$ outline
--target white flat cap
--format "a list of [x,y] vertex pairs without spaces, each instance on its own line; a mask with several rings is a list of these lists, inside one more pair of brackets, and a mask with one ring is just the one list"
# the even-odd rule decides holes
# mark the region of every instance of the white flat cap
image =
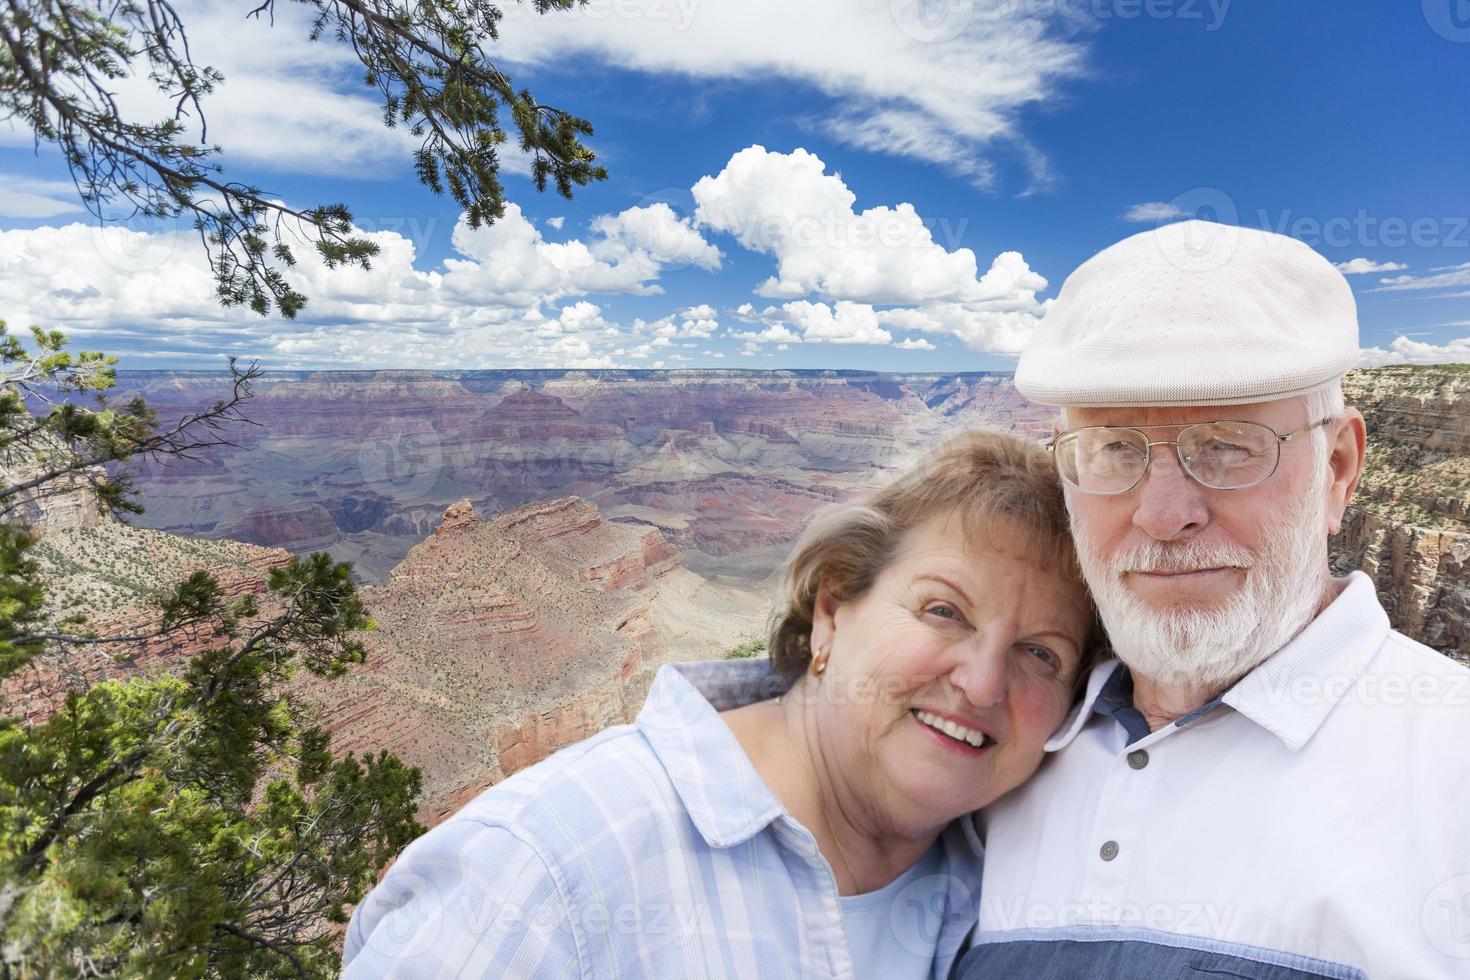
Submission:
[[1016,388],[1030,400],[1051,405],[1081,407],[1230,404],[1267,401],[1304,394],[1341,376],[1360,360],[1355,298],[1344,276],[1312,248],[1293,238],[1261,230],[1189,219],[1128,237],[1091,257],[1067,278],[1020,358],[1015,375]]

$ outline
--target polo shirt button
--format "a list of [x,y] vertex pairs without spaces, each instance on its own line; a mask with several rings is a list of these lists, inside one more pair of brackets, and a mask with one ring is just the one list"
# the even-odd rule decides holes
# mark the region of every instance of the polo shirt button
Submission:
[[1110,841],[1104,843],[1100,849],[1100,855],[1103,860],[1110,861],[1116,857],[1119,851],[1119,846],[1116,841]]
[[1146,750],[1139,749],[1130,752],[1127,757],[1128,763],[1130,767],[1136,770],[1140,770],[1146,767],[1149,761],[1149,756]]

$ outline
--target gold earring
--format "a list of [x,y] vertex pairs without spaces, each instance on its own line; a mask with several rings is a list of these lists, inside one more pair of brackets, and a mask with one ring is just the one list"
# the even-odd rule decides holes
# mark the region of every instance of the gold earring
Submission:
[[829,652],[824,650],[812,659],[812,674],[819,676],[826,670]]

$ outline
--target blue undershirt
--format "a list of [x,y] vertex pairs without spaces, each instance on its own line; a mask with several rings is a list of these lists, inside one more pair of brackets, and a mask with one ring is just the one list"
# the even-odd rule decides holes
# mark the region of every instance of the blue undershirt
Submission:
[[927,980],[933,972],[939,932],[931,924],[940,920],[931,912],[945,902],[946,880],[940,873],[942,844],[937,841],[914,865],[889,884],[875,891],[839,898],[843,924],[857,980]]

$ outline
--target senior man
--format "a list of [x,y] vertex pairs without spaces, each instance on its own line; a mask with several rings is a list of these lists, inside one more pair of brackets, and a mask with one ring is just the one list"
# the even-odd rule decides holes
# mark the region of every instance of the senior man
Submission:
[[1069,277],[1017,366],[1016,385],[1029,399],[1063,408],[1052,440],[1083,565],[1117,656],[1094,669],[1079,707],[1047,746],[1052,753],[1034,779],[983,813],[987,852],[978,931],[955,973],[963,980],[990,978],[1470,978],[1470,670],[1393,630],[1367,575],[1331,576],[1326,537],[1338,528],[1364,464],[1365,426],[1360,412],[1344,407],[1340,378],[1358,359],[1356,308],[1350,288],[1333,266],[1301,242],[1262,231],[1189,220],[1133,236],[1094,256]]

